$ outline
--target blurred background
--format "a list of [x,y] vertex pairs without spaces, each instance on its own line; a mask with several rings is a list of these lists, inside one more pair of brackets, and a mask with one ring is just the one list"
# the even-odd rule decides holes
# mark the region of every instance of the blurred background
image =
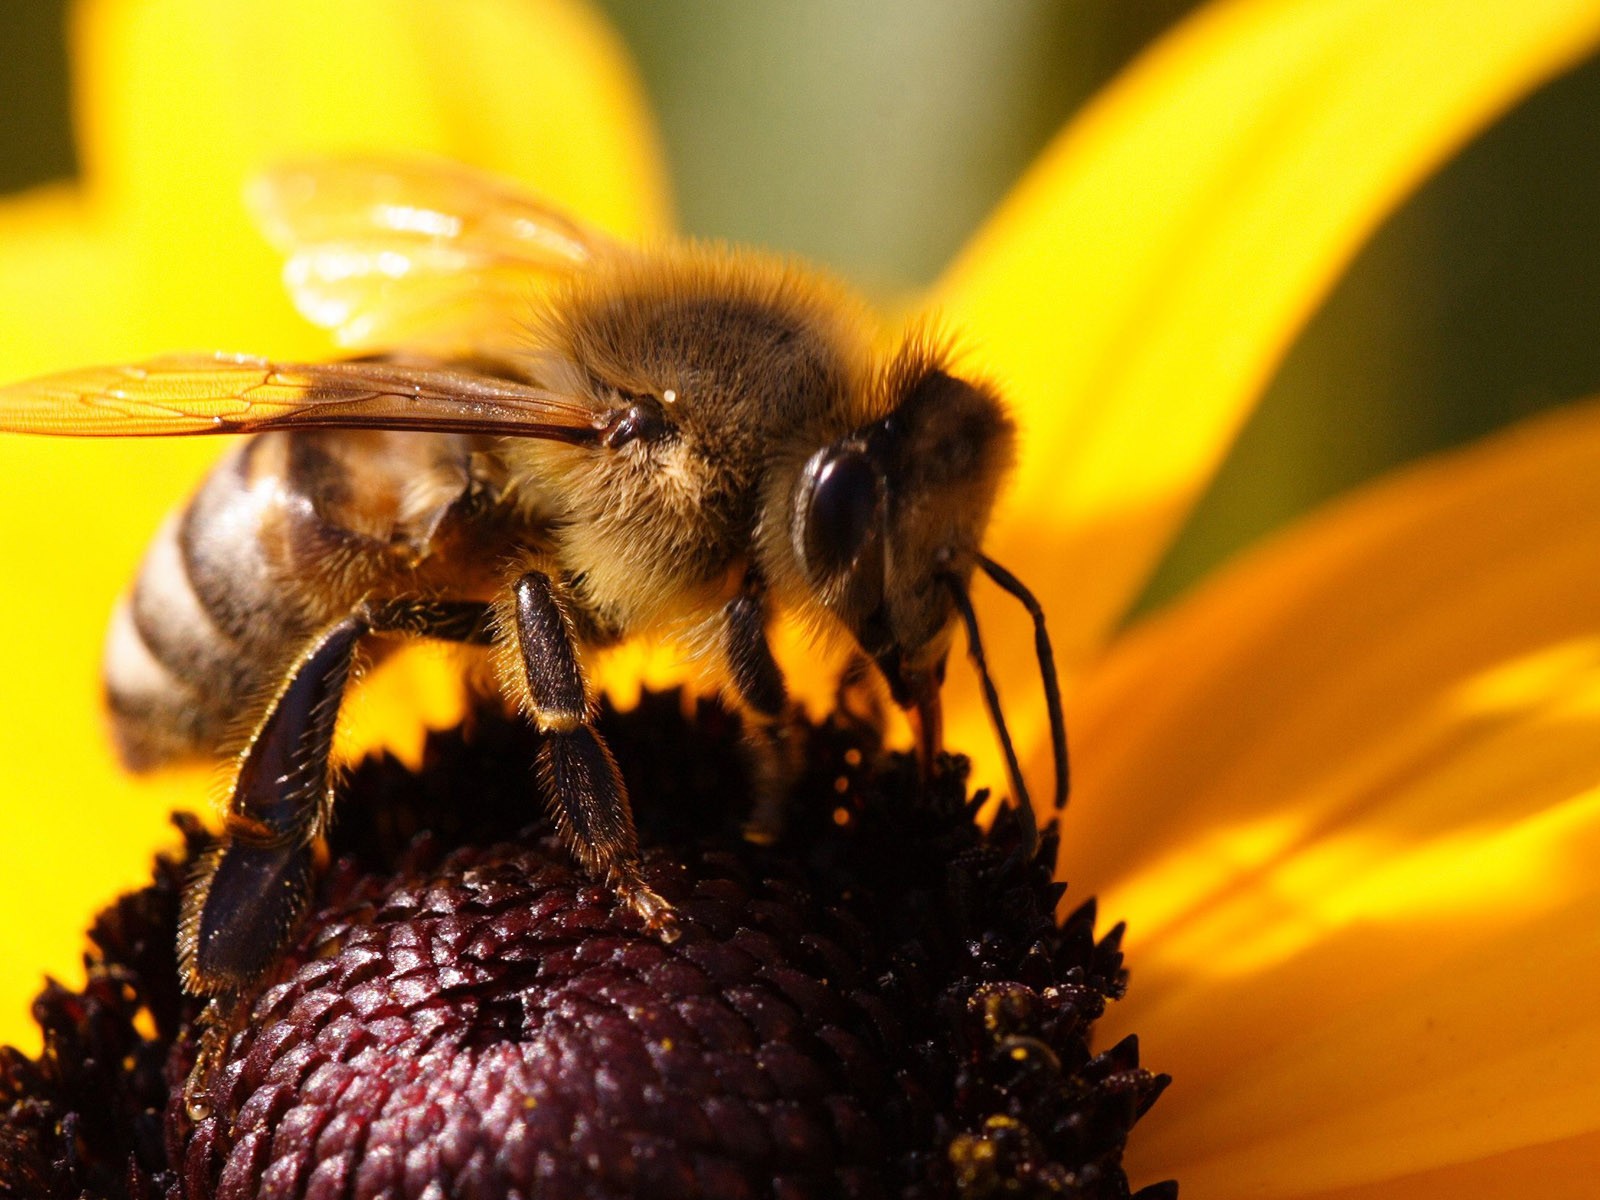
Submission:
[[[633,52],[660,119],[683,228],[692,233],[780,247],[826,263],[889,301],[930,280],[1063,121],[1151,40],[1195,5],[1177,0],[880,0],[870,5],[829,0],[791,6],[734,0],[600,0]],[[1600,390],[1600,64],[1592,61],[1535,94],[1454,160],[1380,230],[1294,347],[1219,476],[1145,595],[1145,608],[1173,596],[1219,560],[1319,501],[1398,462],[1471,438],[1525,414]],[[6,0],[0,12],[0,192],[73,175],[63,0]]]

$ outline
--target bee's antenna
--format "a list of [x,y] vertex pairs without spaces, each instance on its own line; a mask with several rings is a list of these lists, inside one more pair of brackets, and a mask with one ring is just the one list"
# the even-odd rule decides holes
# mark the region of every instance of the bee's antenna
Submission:
[[1064,809],[1070,789],[1070,773],[1065,720],[1059,684],[1050,641],[1046,630],[1044,613],[1038,601],[1018,578],[994,561],[980,554],[978,560],[980,567],[991,580],[1022,603],[1034,621],[1036,654],[1039,662],[1050,722],[1056,779],[1054,806],[1057,811]]
[[981,683],[985,704],[1003,751],[1015,802],[1024,833],[1027,850],[1031,853],[1038,843],[1038,829],[1037,818],[1024,782],[1015,750],[1000,707],[998,695],[989,672],[980,637],[975,611],[960,579],[950,573],[940,576],[951,593],[966,630],[969,654]]

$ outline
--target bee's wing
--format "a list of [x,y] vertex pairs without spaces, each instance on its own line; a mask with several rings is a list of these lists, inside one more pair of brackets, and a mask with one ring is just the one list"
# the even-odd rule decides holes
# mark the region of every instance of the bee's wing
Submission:
[[138,364],[76,370],[0,387],[0,431],[89,436],[140,436],[259,432],[271,429],[333,427],[500,434],[582,443],[597,440],[606,418],[582,401],[515,381],[444,366],[378,361],[353,361],[316,364],[276,363],[250,356],[169,356]]
[[504,353],[540,284],[580,268],[619,245],[508,181],[458,164],[426,159],[349,157],[310,160],[282,167],[257,180],[250,190],[251,206],[267,238],[285,255],[284,280],[299,311],[312,322],[335,331],[341,345],[366,348],[408,346],[445,354]]

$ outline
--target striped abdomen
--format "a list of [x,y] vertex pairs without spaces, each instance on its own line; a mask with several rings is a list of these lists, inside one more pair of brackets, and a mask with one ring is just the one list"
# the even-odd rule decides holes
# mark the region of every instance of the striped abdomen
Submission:
[[284,673],[315,632],[370,596],[439,593],[455,582],[439,551],[442,517],[469,491],[471,454],[461,439],[440,435],[331,430],[260,435],[243,443],[213,470],[189,504],[165,523],[148,552],[135,583],[112,617],[104,664],[106,694],[118,749],[127,765],[143,769],[183,755],[214,755],[242,742]]

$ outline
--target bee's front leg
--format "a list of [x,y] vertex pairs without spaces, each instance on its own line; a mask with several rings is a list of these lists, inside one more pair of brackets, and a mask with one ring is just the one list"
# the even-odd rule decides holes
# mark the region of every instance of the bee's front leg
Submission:
[[[522,698],[528,714],[545,737],[539,753],[540,773],[557,826],[569,849],[590,874],[609,881],[648,927],[670,942],[677,937],[677,918],[668,902],[642,881],[638,845],[625,785],[606,743],[592,723],[593,707],[577,654],[573,628],[555,584],[545,573],[534,571],[521,576],[511,585],[511,611],[500,619],[504,647],[516,653],[501,655],[501,672],[505,683]],[[515,637],[503,636],[509,627]]]
[[785,804],[799,771],[798,749],[784,676],[773,655],[766,636],[767,615],[764,583],[753,571],[748,574],[739,594],[721,612],[721,641],[732,689],[743,711],[755,803],[745,829],[746,838],[765,845],[776,840],[782,829]]

